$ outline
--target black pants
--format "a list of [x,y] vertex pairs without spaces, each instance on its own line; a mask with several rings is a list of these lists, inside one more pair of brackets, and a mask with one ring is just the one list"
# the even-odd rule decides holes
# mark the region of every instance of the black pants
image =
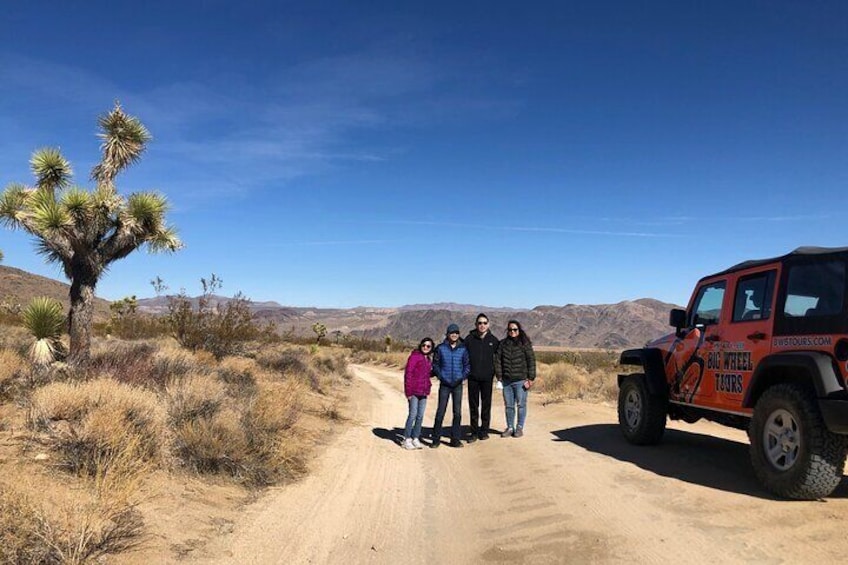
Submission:
[[441,436],[443,420],[447,409],[448,400],[452,398],[453,420],[451,434],[452,439],[460,440],[461,410],[461,401],[463,389],[463,383],[461,382],[452,387],[444,384],[440,384],[438,396],[438,404],[433,429],[433,441],[438,442]]
[[491,379],[480,381],[468,379],[468,401],[471,423],[470,421],[472,435],[479,435],[483,433],[488,433],[490,428],[492,396],[493,392],[493,380]]

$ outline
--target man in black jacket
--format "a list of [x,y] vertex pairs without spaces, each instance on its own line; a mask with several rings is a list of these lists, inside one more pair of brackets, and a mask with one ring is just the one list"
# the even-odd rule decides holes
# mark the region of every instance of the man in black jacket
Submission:
[[499,341],[489,330],[489,320],[485,313],[479,313],[476,318],[476,327],[469,333],[464,342],[469,354],[471,369],[468,379],[468,398],[471,426],[471,435],[467,442],[471,443],[479,439],[488,439],[488,433],[490,425],[493,381],[494,373],[494,357],[498,347]]

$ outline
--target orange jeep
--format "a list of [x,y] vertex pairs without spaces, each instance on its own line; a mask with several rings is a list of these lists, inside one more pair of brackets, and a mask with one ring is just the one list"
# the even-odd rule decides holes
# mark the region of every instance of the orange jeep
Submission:
[[757,477],[768,490],[782,497],[811,500],[829,495],[841,481],[848,442],[848,248],[807,248],[774,259],[747,261],[699,281],[686,310],[672,309],[669,322],[676,332],[647,343],[645,348],[623,351],[619,363],[642,366],[642,372],[619,376],[618,419],[625,439],[637,445],[657,444],[663,436],[667,417],[691,423],[703,418],[748,431],[750,442],[750,458]]

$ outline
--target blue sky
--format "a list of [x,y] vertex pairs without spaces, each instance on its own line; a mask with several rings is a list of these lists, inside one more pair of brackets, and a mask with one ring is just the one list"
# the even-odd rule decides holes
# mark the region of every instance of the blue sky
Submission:
[[[644,297],[685,304],[696,278],[746,259],[780,255],[802,245],[847,246],[843,204],[848,175],[848,4],[844,2],[311,2],[63,2],[17,2],[0,14],[4,42],[0,48],[0,187],[14,181],[31,182],[28,159],[38,146],[61,146],[83,187],[98,156],[95,121],[118,98],[155,136],[143,160],[117,180],[121,192],[161,189],[173,205],[170,215],[187,247],[176,255],[137,253],[114,265],[97,288],[106,299],[154,294],[148,281],[160,275],[173,291],[199,292],[199,279],[216,272],[224,281],[222,292],[298,306],[385,306],[448,301],[510,307],[609,303]],[[43,262],[24,233],[0,230],[4,264],[60,279],[60,270]]]

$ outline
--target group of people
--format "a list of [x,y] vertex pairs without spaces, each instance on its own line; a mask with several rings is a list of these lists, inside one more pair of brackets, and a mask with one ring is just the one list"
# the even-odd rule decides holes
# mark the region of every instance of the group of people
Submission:
[[405,449],[422,449],[421,432],[424,413],[431,388],[431,380],[434,376],[439,381],[438,400],[430,447],[440,447],[444,419],[449,400],[452,404],[453,416],[450,447],[462,447],[461,426],[461,407],[464,384],[468,382],[468,403],[471,421],[468,443],[489,439],[493,387],[502,390],[505,408],[506,426],[500,437],[523,437],[527,410],[527,397],[536,377],[535,356],[531,341],[517,320],[509,320],[504,338],[500,340],[491,333],[487,314],[481,313],[476,316],[475,326],[463,341],[458,325],[452,323],[447,328],[445,340],[437,346],[431,338],[424,338],[410,355],[404,371],[404,390],[409,409],[402,445]]

